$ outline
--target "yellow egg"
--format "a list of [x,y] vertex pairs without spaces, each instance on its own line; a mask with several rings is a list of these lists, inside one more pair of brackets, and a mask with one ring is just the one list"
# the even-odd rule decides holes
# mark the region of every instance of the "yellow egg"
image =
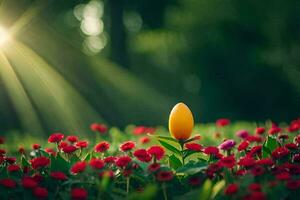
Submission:
[[179,103],[175,105],[172,110],[169,117],[169,130],[172,136],[177,139],[180,140],[185,140],[189,138],[190,138],[194,124],[193,114],[192,113],[188,106],[183,103]]

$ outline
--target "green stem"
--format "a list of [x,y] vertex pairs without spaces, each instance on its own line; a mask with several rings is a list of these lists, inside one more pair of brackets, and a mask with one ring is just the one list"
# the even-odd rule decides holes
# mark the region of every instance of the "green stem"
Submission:
[[163,192],[164,200],[168,200],[167,195],[166,186],[164,182],[162,185]]
[[128,197],[129,191],[130,177],[127,177],[126,180],[126,191]]
[[181,152],[182,162],[183,166],[185,164],[185,160],[183,159],[185,159],[183,153],[184,155],[184,141],[181,141],[180,139],[179,143],[181,147]]

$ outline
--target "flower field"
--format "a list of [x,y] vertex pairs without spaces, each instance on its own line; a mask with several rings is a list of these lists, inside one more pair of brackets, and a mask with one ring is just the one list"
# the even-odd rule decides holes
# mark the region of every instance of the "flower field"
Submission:
[[218,119],[215,124],[199,124],[195,125],[192,113],[184,103],[178,103],[171,112],[169,119],[169,132],[161,127],[129,126],[123,131],[100,124],[94,123],[90,127],[94,133],[85,139],[76,134],[53,133],[45,140],[40,139],[29,146],[19,146],[11,141],[9,136],[0,138],[0,191],[1,199],[73,199],[77,200],[92,199],[233,199],[296,199],[300,194],[300,119],[288,123],[277,124],[270,122],[260,124],[248,123],[231,123],[229,119]]

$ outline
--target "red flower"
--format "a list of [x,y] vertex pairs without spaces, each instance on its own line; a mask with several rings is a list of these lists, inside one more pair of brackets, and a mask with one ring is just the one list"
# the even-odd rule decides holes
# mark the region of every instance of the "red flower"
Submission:
[[121,156],[117,158],[116,162],[116,166],[121,167],[125,167],[130,163],[132,159],[128,156]]
[[169,181],[173,179],[173,175],[172,171],[162,171],[158,172],[158,173],[156,177],[158,181],[164,182]]
[[247,170],[242,169],[238,169],[240,170],[237,170],[235,174],[238,176],[242,176],[246,174],[247,172]]
[[248,140],[250,142],[257,142],[258,143],[263,141],[261,140],[263,140],[261,136],[257,135],[250,135],[245,139]]
[[110,146],[110,144],[108,142],[104,141],[99,143],[94,147],[95,152],[104,152],[108,150]]
[[38,174],[35,174],[31,177],[37,182],[41,182],[43,180],[43,176],[37,173]]
[[105,158],[104,157],[104,162],[107,163],[115,163],[115,162],[117,158],[113,156],[109,156]]
[[67,138],[67,142],[68,140],[70,143],[74,143],[78,141],[78,137],[73,135],[69,136],[67,136],[66,140]]
[[5,161],[9,163],[10,164],[12,164],[16,162],[16,158],[14,157],[5,157]]
[[91,130],[96,132],[103,133],[107,132],[107,126],[105,124],[101,124],[93,123],[93,125],[92,123],[90,127],[91,129]]
[[41,145],[39,144],[33,144],[32,147],[34,150],[37,150],[41,148]]
[[289,149],[290,150],[297,150],[298,148],[296,144],[292,143],[288,143],[284,145],[286,146],[285,147]]
[[295,154],[293,157],[293,161],[296,162],[298,162],[299,164],[300,160],[300,154]]
[[269,129],[268,133],[269,135],[273,135],[278,133],[281,132],[281,128],[277,127],[278,126],[273,126],[273,127]]
[[155,128],[142,126],[138,126],[134,128],[133,133],[135,135],[148,134],[146,133],[153,134],[155,132]]
[[229,156],[221,158],[220,162],[219,160],[221,166],[223,167],[232,168],[233,168],[235,164],[235,160],[234,156]]
[[15,164],[7,166],[7,171],[10,172],[15,172],[20,170],[20,166]]
[[31,177],[23,177],[22,182],[22,186],[25,188],[34,188],[38,186],[38,183]]
[[9,178],[4,178],[0,180],[0,185],[4,186],[8,188],[15,188],[16,186],[16,182],[13,180]]
[[69,145],[68,144],[68,143],[64,141],[61,141],[58,146],[59,149],[61,149]]
[[88,143],[89,145],[88,141],[83,140],[81,141],[76,142],[75,146],[79,148],[84,148],[88,147]]
[[251,148],[249,153],[246,155],[251,156],[252,156],[252,157],[256,155],[260,156],[261,155],[262,147],[260,144],[259,146],[255,146]]
[[256,163],[256,164],[261,165],[273,165],[274,164],[273,160],[268,158],[264,158],[264,159],[257,160]]
[[31,164],[33,169],[38,169],[43,167],[47,167],[50,163],[50,161],[47,157],[43,156],[35,158],[34,158],[31,160],[30,161]]
[[141,138],[140,137],[139,141],[141,144],[145,144],[150,142],[150,138],[146,136]]
[[200,177],[190,177],[188,181],[190,185],[195,186],[199,186],[201,184],[201,180]]
[[263,167],[259,166],[254,166],[253,168],[252,166],[251,173],[253,176],[259,176],[263,174],[264,174],[265,171]]
[[290,178],[290,174],[287,172],[284,172],[277,174],[276,177],[277,180],[289,180]]
[[280,147],[276,148],[272,153],[272,157],[275,159],[278,159],[284,156],[285,156],[289,155],[290,151],[285,147]]
[[229,195],[230,196],[238,192],[239,188],[237,184],[229,184],[226,188],[224,192],[226,194],[224,195]]
[[241,158],[240,159],[238,163],[240,166],[249,167],[253,166],[255,163],[255,161],[252,157],[246,156]]
[[63,181],[68,179],[67,176],[62,172],[59,171],[55,172],[51,172],[50,175],[51,177],[57,180],[59,180]]
[[159,160],[164,156],[165,152],[164,148],[160,146],[156,145],[155,146],[151,146],[151,147],[147,149],[148,154],[149,154],[154,157],[158,160]]
[[135,143],[131,141],[126,141],[128,142],[125,142],[121,144],[119,149],[124,152],[132,150],[135,146]]
[[19,147],[18,152],[21,154],[25,154],[25,150],[24,147]]
[[76,162],[71,168],[71,172],[74,174],[76,174],[80,173],[84,171],[86,167],[86,162],[82,161],[78,161],[80,162]]
[[200,144],[196,143],[188,143],[186,144],[185,145],[185,146],[188,150],[200,152],[202,150],[202,146]]
[[51,155],[56,156],[56,153],[58,153],[51,148],[45,148],[45,150],[44,148],[45,152],[49,153]]
[[265,132],[265,128],[263,127],[257,127],[255,131],[256,134],[261,135]]
[[83,200],[87,199],[88,193],[85,189],[81,188],[72,188],[71,193],[71,198],[74,200]]
[[62,151],[65,153],[72,153],[76,151],[78,149],[76,147],[72,145],[69,145],[64,147],[63,146]]
[[300,128],[300,124],[291,124],[287,129],[288,131],[292,133],[293,132],[297,132]]
[[286,187],[291,190],[296,190],[300,189],[300,180],[290,180],[286,183]]
[[204,153],[210,155],[217,155],[219,153],[219,149],[218,148],[213,146],[208,146],[210,147],[206,147],[204,150]]
[[261,191],[261,185],[257,183],[253,183],[249,185],[248,188],[250,191]]
[[90,166],[94,168],[95,169],[102,169],[103,168],[105,164],[103,160],[96,158],[92,158],[90,161]]
[[155,172],[160,169],[160,164],[158,163],[153,163],[148,166],[148,170],[151,172]]
[[132,170],[130,169],[125,169],[122,171],[122,175],[125,177],[129,177],[132,173]]
[[140,149],[136,150],[133,154],[137,159],[143,162],[149,162],[151,159],[151,157],[149,153],[144,149]]
[[246,150],[249,145],[249,141],[242,141],[239,145],[237,149],[239,150],[237,151],[242,151]]
[[42,199],[48,197],[48,190],[46,188],[40,187],[36,187],[33,192],[34,196],[36,196],[38,198]]
[[61,141],[64,137],[64,135],[60,133],[53,133],[53,134],[49,136],[48,141],[50,143],[57,143]]
[[222,127],[226,126],[230,124],[230,120],[225,118],[220,118],[222,119],[218,119],[216,122],[216,126],[221,127]]

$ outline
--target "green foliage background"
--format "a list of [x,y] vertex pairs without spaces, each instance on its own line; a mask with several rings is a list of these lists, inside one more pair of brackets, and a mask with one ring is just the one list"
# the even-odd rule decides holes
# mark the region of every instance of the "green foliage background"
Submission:
[[[220,117],[226,117],[237,120],[263,121],[270,118],[276,121],[286,121],[299,117],[300,77],[299,57],[300,49],[300,2],[295,0],[284,1],[230,0],[150,0],[100,0],[91,1],[85,0],[76,1],[44,0],[39,1],[27,0],[0,0],[0,26],[6,28],[17,27],[13,37],[16,42],[8,45],[2,45],[1,50],[13,68],[20,85],[16,85],[16,80],[10,77],[5,62],[0,62],[2,69],[0,79],[0,132],[16,129],[36,134],[43,132],[63,131],[81,133],[89,133],[89,123],[97,121],[123,127],[127,124],[166,125],[169,111],[175,103],[182,101],[188,104],[193,111],[197,122],[210,122]],[[82,30],[82,20],[76,18],[75,11],[89,5],[101,5],[100,11],[104,13],[96,18],[104,24],[102,32],[91,36]],[[92,38],[102,41],[103,48],[99,50]],[[20,84],[24,89],[26,95],[21,95]]]

